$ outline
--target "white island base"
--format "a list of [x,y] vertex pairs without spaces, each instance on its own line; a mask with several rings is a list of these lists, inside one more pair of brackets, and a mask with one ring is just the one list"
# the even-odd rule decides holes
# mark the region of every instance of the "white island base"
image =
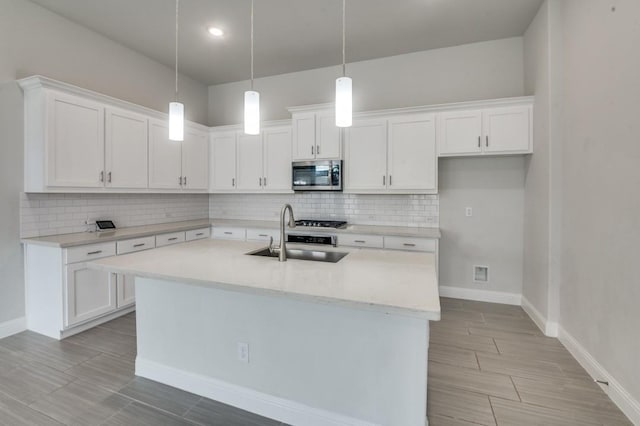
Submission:
[[[293,425],[381,425],[424,426],[426,421],[428,336],[429,324],[427,319],[386,313],[377,310],[302,300],[288,297],[232,291],[200,284],[138,277],[136,281],[138,348],[136,375],[153,380]],[[248,363],[240,360],[239,343],[249,344]]]

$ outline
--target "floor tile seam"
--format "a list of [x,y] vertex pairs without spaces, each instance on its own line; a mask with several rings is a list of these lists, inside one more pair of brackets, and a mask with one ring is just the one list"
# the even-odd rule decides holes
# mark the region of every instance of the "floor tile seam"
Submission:
[[[113,393],[125,397],[133,401],[160,411],[164,413],[169,414],[175,417],[182,418],[202,400],[201,396],[196,403],[192,405],[186,410],[181,414],[177,414],[164,409],[164,408],[156,406],[148,402],[140,400],[133,396],[132,396],[119,392],[123,389],[130,385],[133,381],[132,379],[128,384],[124,386],[118,391]],[[195,423],[193,421],[187,420],[191,423]]]
[[457,346],[450,344],[435,342],[435,343],[430,341],[429,344],[430,348],[433,345],[440,346],[444,346],[450,348],[461,350],[472,351],[477,351],[483,353],[497,354],[495,353],[497,352],[491,352],[485,351],[478,349],[473,349],[466,347]]
[[559,401],[563,404],[567,404],[569,406],[563,408],[553,407],[540,402],[525,400],[521,401],[522,403],[534,406],[560,411],[569,411],[572,413],[578,413],[589,412],[593,414],[604,411],[610,414],[613,414],[617,416],[624,415],[614,404],[611,408],[613,409],[608,409],[604,407],[600,407],[596,409],[592,408],[592,404],[584,405],[579,403],[583,400],[575,399],[568,399],[564,398],[560,399],[555,398],[554,401]]
[[131,401],[125,405],[118,410],[113,413],[105,419],[99,423],[101,424],[99,425],[103,425],[107,423],[107,422],[118,414],[120,413],[126,408],[133,404],[133,401]]
[[131,337],[137,337],[137,335],[135,332],[132,334],[129,332],[125,332],[116,330],[112,328],[101,326],[103,325],[99,325],[95,327],[105,331],[114,333],[120,335]]
[[512,376],[510,374],[509,376],[510,380],[513,387],[517,395],[520,402],[522,402],[522,398],[518,389],[516,386]]
[[[528,401],[517,401],[506,399],[502,397],[490,395],[490,399],[499,399],[508,402],[514,402],[528,406],[534,409],[541,408],[553,411],[559,412],[570,415],[570,420],[579,420],[575,415],[584,412],[576,407],[570,407],[564,408],[553,407],[539,403]],[[590,424],[588,424],[593,426],[603,424],[600,422],[595,422]]]
[[448,383],[444,383],[438,388],[433,390],[437,392],[442,391],[447,392],[464,391],[462,392],[473,394],[474,396],[487,397],[495,397],[514,402],[521,402],[514,399],[510,399],[504,396],[499,396],[476,390],[469,389],[456,386]]
[[466,370],[472,372],[477,372],[475,373],[481,372],[484,374],[490,375],[494,375],[502,377],[511,377],[507,374],[499,373],[491,371],[460,366],[453,366],[449,364],[443,363],[436,360],[429,360],[429,363],[432,363],[445,366],[447,367],[451,367]]
[[466,419],[464,419],[457,417],[453,417],[449,415],[443,414],[436,414],[436,416],[451,420],[462,421],[466,423],[482,426],[492,426],[485,423],[480,423]]
[[64,423],[57,420],[46,413],[45,413],[41,411],[36,407],[32,407],[32,405],[39,401],[35,401],[29,404],[26,404],[13,398],[11,398],[11,399],[20,404],[26,408],[35,412],[41,415],[50,419],[55,423],[64,425]]
[[[136,399],[128,396],[129,399],[133,399],[133,402],[130,404],[136,403],[153,409],[161,412],[171,417],[180,419],[185,421],[191,424],[196,426],[200,426],[200,424],[190,420],[183,417],[186,412],[182,415],[179,415],[171,412],[159,407],[157,407],[149,403],[142,401]],[[126,396],[127,395],[121,394],[118,391],[118,395]],[[131,404],[127,405],[128,406]]]

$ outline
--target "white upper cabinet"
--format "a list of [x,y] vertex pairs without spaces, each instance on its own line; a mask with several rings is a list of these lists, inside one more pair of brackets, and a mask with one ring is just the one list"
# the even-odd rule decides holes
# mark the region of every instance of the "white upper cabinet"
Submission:
[[364,119],[354,119],[353,126],[345,130],[345,191],[352,193],[437,193],[437,165],[435,119],[433,114],[409,114],[409,115]]
[[277,192],[291,192],[292,182],[291,174],[292,170],[291,146],[292,144],[292,132],[290,126],[283,126],[263,129],[263,179],[262,183],[264,191]]
[[184,140],[182,143],[182,185],[183,189],[194,190],[207,190],[209,185],[209,143],[207,133],[189,126],[185,126]]
[[182,180],[182,144],[178,141],[173,141],[169,139],[169,133],[168,124],[164,121],[153,119],[149,121],[149,187],[156,189],[180,189]]
[[509,106],[474,110],[453,111],[438,113],[438,148],[440,156],[496,155],[525,154],[532,152],[532,105],[528,102],[524,105]]
[[105,170],[106,174],[105,181],[107,188],[148,188],[148,117],[124,110],[107,107],[105,117]]
[[294,113],[292,117],[293,139],[293,149],[292,156],[293,160],[336,159],[342,159],[341,131],[335,124],[335,116],[333,110],[322,110],[324,111]]
[[245,190],[254,191],[261,190],[262,186],[263,168],[262,135],[247,135],[241,132],[237,138],[237,190]]
[[213,132],[210,137],[211,143],[210,153],[211,153],[210,163],[211,167],[209,192],[223,192],[234,191],[236,188],[236,148],[237,132],[235,131]]
[[349,192],[386,190],[387,177],[387,119],[354,119],[351,127],[345,129],[345,154],[344,177],[344,189]]
[[395,117],[388,120],[388,190],[409,190],[437,192],[437,163],[435,115],[411,115]]
[[47,95],[46,118],[46,160],[45,164],[46,172],[46,185],[54,187],[67,187],[94,188],[104,186],[105,173],[104,168],[104,107],[99,103],[74,96],[51,91]]

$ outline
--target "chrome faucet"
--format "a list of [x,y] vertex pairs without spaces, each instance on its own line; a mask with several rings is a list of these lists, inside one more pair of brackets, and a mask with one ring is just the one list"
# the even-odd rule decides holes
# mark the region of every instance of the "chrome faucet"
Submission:
[[272,237],[269,245],[269,251],[278,253],[280,262],[283,262],[287,260],[286,251],[285,226],[285,215],[287,210],[289,210],[289,221],[288,226],[291,228],[295,228],[295,220],[292,208],[290,204],[286,204],[281,208],[280,221],[280,245],[276,247],[272,247]]

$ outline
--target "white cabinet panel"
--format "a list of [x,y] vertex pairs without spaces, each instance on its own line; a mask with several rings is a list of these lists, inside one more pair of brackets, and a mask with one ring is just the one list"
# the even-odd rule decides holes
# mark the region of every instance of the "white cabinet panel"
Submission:
[[491,109],[484,112],[484,128],[485,132],[484,147],[484,152],[499,153],[526,152],[530,150],[530,107],[513,107],[509,108],[501,108]]
[[181,243],[185,241],[185,232],[174,232],[176,233],[171,233],[156,235],[155,239],[155,243],[156,247],[161,247],[178,243]]
[[435,117],[431,115],[412,115],[391,118],[388,122],[388,189],[393,190],[412,190],[437,192],[437,162]]
[[105,156],[106,186],[112,188],[146,188],[148,184],[148,118],[141,115],[114,108],[107,108],[105,112]]
[[237,136],[237,190],[250,190],[257,191],[262,188],[263,165],[262,142],[262,135],[247,135],[242,133]]
[[131,305],[135,303],[135,275],[119,274],[117,277],[117,296],[116,300],[117,308],[122,308]]
[[230,132],[212,134],[211,141],[211,160],[210,189],[214,191],[220,190],[225,191],[235,190],[236,181],[236,131]]
[[113,256],[116,254],[116,242],[108,242],[106,243],[102,243],[72,247],[64,250],[64,263],[73,263]]
[[437,240],[428,238],[410,237],[384,236],[384,248],[389,249],[413,251],[432,252],[437,252]]
[[150,249],[155,248],[155,236],[150,236],[146,237],[143,237],[125,240],[117,241],[117,254],[120,255]]
[[181,189],[180,180],[182,175],[181,142],[169,140],[168,126],[165,122],[153,119],[149,123],[149,187],[156,189]]
[[263,130],[263,154],[264,162],[263,189],[267,191],[291,191],[292,184],[291,179],[292,165],[291,153],[292,135],[290,127],[282,127],[280,128],[271,128]]
[[378,236],[359,234],[340,234],[338,237],[338,245],[341,246],[367,247],[368,248],[383,248],[383,236]]
[[101,104],[70,95],[65,95],[55,92],[48,92],[47,152],[46,173],[48,186],[77,187],[104,187],[104,108]]
[[246,228],[246,241],[257,241],[269,243],[270,239],[273,238],[273,244],[279,244],[280,237],[278,229],[260,229]]
[[209,166],[208,162],[209,156],[209,146],[208,137],[205,132],[187,127],[185,129],[184,140],[182,143],[182,184],[183,189],[200,189],[204,190],[208,188],[209,180]]
[[315,117],[315,113],[303,113],[299,114],[295,114],[292,119],[293,133],[293,160],[306,160],[315,159],[316,132],[315,128],[316,124]]
[[201,239],[209,238],[211,233],[211,231],[210,227],[205,227],[207,228],[204,228],[193,230],[186,231],[185,236],[186,241],[191,241]]
[[111,273],[87,268],[84,263],[67,265],[66,288],[67,302],[65,320],[65,325],[70,326],[96,317],[116,309],[116,275]]
[[376,190],[385,189],[387,184],[387,123],[385,119],[372,119],[370,120],[354,120],[352,127],[346,129],[345,134],[345,190],[349,191],[366,190]]
[[476,154],[482,151],[481,143],[482,135],[482,111],[478,110],[464,111],[447,112],[439,114],[439,131],[438,142],[440,155],[471,154]]
[[245,228],[225,227],[217,227],[213,226],[213,239],[238,240],[245,240],[246,236],[246,232]]
[[341,129],[336,126],[335,121],[335,115],[334,111],[324,111],[316,114],[316,146],[315,153],[317,159],[342,159],[341,138]]

